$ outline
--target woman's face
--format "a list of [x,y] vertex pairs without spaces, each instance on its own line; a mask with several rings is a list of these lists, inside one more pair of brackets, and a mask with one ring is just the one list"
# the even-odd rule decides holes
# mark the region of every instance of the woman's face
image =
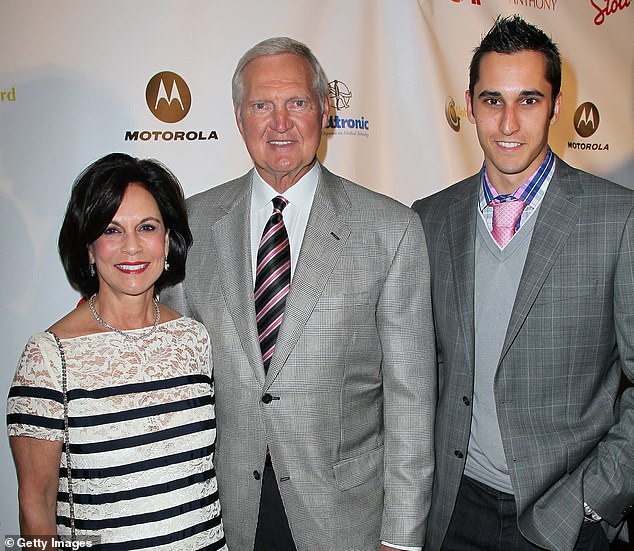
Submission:
[[152,195],[141,184],[129,183],[119,208],[111,221],[100,237],[89,246],[89,261],[96,264],[100,293],[109,292],[126,295],[138,295],[148,292],[153,293],[154,284],[163,272],[164,260],[167,255],[169,242],[169,231],[165,229],[159,208]]

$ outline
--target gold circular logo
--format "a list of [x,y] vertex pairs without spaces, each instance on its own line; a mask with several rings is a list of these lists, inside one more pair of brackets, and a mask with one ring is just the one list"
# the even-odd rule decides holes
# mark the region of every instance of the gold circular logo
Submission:
[[189,112],[191,105],[191,95],[189,87],[183,78],[174,72],[164,71],[153,76],[148,83],[146,89],[146,100],[148,108],[156,118],[165,123],[173,123],[178,122],[184,118]]
[[445,108],[445,113],[446,119],[448,123],[453,130],[457,132],[460,130],[460,121],[453,98],[449,96],[446,101]]
[[581,137],[586,138],[595,133],[598,128],[600,120],[599,112],[596,106],[590,102],[585,102],[576,109],[574,116],[574,126],[576,131]]

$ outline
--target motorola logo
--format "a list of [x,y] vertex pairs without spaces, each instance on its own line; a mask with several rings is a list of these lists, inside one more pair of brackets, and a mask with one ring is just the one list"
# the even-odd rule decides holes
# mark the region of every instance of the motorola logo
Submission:
[[598,128],[600,120],[599,112],[596,106],[590,102],[585,102],[576,109],[574,116],[574,126],[577,134],[584,138],[588,138],[594,134]]
[[[164,123],[175,123],[184,119],[191,108],[191,93],[189,87],[183,78],[174,72],[164,71],[153,76],[146,86],[145,97],[147,105],[151,113],[160,121]],[[195,128],[185,129],[178,127],[171,127],[171,129],[126,129],[124,135],[124,141],[141,141],[183,142],[218,141],[218,134],[215,130]]]
[[[592,102],[585,102],[576,109],[573,120],[574,127],[578,135],[583,138],[587,138],[593,135],[599,127],[600,118],[598,109]],[[609,143],[587,142],[578,142],[568,141],[568,147],[572,149],[590,151],[609,151]]]
[[174,72],[164,71],[153,76],[148,83],[146,89],[146,103],[151,113],[159,120],[165,123],[173,123],[181,121],[189,112],[191,105],[191,95],[189,87],[183,78]]

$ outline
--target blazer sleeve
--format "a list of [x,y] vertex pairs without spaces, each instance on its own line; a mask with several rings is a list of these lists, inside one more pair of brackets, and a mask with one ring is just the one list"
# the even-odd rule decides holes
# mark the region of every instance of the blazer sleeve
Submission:
[[612,525],[616,525],[622,517],[634,508],[634,386],[634,304],[634,208],[630,213],[625,225],[621,240],[614,279],[614,289],[613,310],[617,353],[616,361],[620,362],[624,374],[630,382],[621,395],[615,414],[617,421],[606,434],[594,451],[594,456],[584,470],[583,490],[585,501],[599,514]]
[[385,440],[384,463],[384,506],[380,540],[406,546],[421,546],[424,542],[431,495],[434,466],[433,430],[437,391],[435,342],[430,293],[430,270],[424,233],[418,216],[412,210],[409,222],[394,256],[379,298],[377,312],[377,325],[383,353],[383,377]]

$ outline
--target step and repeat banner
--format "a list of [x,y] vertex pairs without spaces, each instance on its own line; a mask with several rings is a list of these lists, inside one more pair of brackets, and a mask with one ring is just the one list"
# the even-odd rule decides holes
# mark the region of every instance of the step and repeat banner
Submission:
[[[518,13],[553,36],[562,51],[564,68],[562,115],[550,134],[553,150],[571,164],[634,188],[634,46],[634,9],[631,0],[204,0],[113,0],[101,3],[77,0],[0,2],[0,323],[0,396],[5,400],[17,360],[29,335],[46,328],[75,305],[79,297],[68,285],[57,254],[56,241],[72,181],[86,165],[110,151],[160,159],[177,174],[188,196],[244,173],[252,166],[235,124],[229,83],[238,58],[255,43],[272,36],[290,36],[308,44],[321,62],[330,80],[332,109],[328,127],[324,129],[319,157],[332,171],[409,204],[477,171],[483,161],[474,128],[466,118],[465,94],[471,52],[497,16]],[[5,429],[0,431],[0,532],[7,535],[18,531],[16,485]]]

